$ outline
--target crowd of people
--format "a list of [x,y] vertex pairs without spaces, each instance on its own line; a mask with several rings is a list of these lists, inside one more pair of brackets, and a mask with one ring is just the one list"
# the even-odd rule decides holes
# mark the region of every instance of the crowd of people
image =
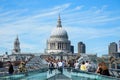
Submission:
[[[102,62],[98,64],[98,69],[97,67],[96,71],[92,69],[93,67],[91,66],[93,66],[90,61],[88,61],[84,62],[84,61],[81,63],[80,63],[76,60],[67,60],[69,61],[63,60],[57,59],[57,60],[51,57],[47,57],[49,58],[46,58],[46,60],[48,63],[49,70],[49,74],[52,74],[52,72],[54,69],[58,69],[61,73],[62,75],[63,71],[63,68],[75,69],[78,70],[92,72],[96,72],[98,74],[109,76],[110,76],[109,70],[105,62]],[[18,72],[27,72],[27,70],[25,66],[25,62],[21,61],[21,62],[18,67]],[[9,74],[13,74],[14,73],[14,69],[12,64],[10,61],[8,62],[9,66],[8,70]]]
[[66,65],[66,61],[64,61],[57,59],[59,60],[49,61],[48,60],[49,73],[52,74],[52,72],[54,69],[58,69],[61,73],[61,75],[63,71],[63,67],[67,66]]
[[17,73],[15,72],[19,73],[23,72],[27,72],[27,70],[25,66],[27,64],[25,62],[21,61],[16,72],[14,69],[13,65],[9,60],[8,62],[8,73],[10,74]]
[[56,60],[53,58],[47,58],[46,61],[47,59],[49,70],[50,75],[54,69],[58,69],[61,73],[63,72],[63,68],[67,67],[68,68],[72,68],[78,70],[90,72],[96,72],[98,74],[109,76],[110,76],[108,68],[105,63],[106,62],[103,62],[99,63],[98,67],[96,70],[95,65],[91,64],[91,62],[89,61],[85,61],[87,62],[83,61],[84,62],[80,63],[76,60],[68,60],[70,61],[62,60],[58,60],[60,59]]
[[[62,68],[66,68],[64,67],[69,68],[73,68],[78,70],[89,71],[90,71],[91,67],[91,65],[87,60],[86,63],[84,62],[81,64],[79,64],[77,60],[67,60],[69,61],[63,60],[58,60],[60,59],[55,60],[54,58],[49,57],[45,60],[48,62],[48,66],[50,71],[49,73],[52,73],[53,69],[57,69],[56,68],[60,71],[62,71]],[[85,63],[85,67],[84,65]]]

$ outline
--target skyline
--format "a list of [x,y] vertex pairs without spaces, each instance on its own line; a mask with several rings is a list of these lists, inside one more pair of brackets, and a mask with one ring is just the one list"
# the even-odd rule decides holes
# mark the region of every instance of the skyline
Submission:
[[114,42],[118,43],[120,39],[120,22],[119,24],[120,16],[120,8],[119,10],[120,4],[119,6],[120,1],[118,0],[115,1],[111,0],[90,0],[92,1],[86,0],[66,0],[62,1],[52,0],[53,1],[47,0],[44,1],[40,0],[29,0],[29,3],[25,0],[18,1],[10,0],[12,1],[5,0],[1,0],[0,3],[0,55],[4,54],[7,51],[10,55],[10,53],[13,48],[13,44],[16,37],[18,35],[20,42],[21,51],[24,52],[35,52],[40,53],[38,52],[43,52],[46,47],[46,40],[49,38],[52,31],[57,25],[57,21],[59,13],[61,14],[62,27],[67,31],[69,39],[70,40],[72,45],[74,45],[75,50],[75,54],[78,50],[77,49],[77,43],[81,41],[86,44],[86,53],[92,53],[96,54],[96,52],[99,57],[103,54],[108,54],[108,47],[109,43]]

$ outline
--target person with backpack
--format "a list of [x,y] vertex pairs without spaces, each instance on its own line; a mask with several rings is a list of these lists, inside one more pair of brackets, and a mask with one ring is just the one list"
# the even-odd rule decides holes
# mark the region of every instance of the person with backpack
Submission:
[[49,74],[52,74],[53,68],[54,70],[54,65],[52,61],[49,63]]

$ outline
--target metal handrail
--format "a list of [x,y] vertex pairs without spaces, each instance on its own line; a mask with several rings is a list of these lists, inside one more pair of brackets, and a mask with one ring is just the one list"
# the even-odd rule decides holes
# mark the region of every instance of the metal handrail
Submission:
[[111,76],[120,78],[120,69],[114,69],[110,68],[109,71],[111,74]]
[[[103,78],[113,80],[120,80],[118,77],[112,76],[107,76],[98,74],[94,72],[83,71],[74,69],[74,68],[65,67],[64,69],[68,69],[69,71],[67,75],[73,76],[71,75],[76,76],[83,77],[85,76],[84,75],[89,75],[84,77],[88,78],[94,77],[92,78],[96,79],[99,78]],[[114,71],[118,71],[120,70],[116,70]],[[73,74],[69,74],[69,73],[73,73]],[[53,68],[56,69],[58,68]],[[82,75],[77,75],[80,74]],[[113,68],[112,70],[114,70]],[[52,75],[51,77],[53,77]],[[63,72],[64,74],[64,71]],[[76,74],[74,74],[74,73],[75,73]]]
[[[117,77],[114,77],[114,76],[104,76],[104,75],[97,74],[93,72],[81,71],[81,70],[77,70],[73,68],[70,68],[70,67],[64,67],[64,71],[66,69],[67,70],[67,69],[70,70],[71,74],[70,74],[71,77],[73,75],[74,76],[82,77],[83,76],[84,77],[84,75],[89,75],[89,76],[85,76],[89,78],[90,76],[94,76],[95,78],[97,79],[97,78],[100,78],[102,77],[107,79],[120,80],[120,79],[118,79]],[[42,68],[43,69],[33,70],[33,71],[29,71],[27,72],[28,73],[28,76],[31,76],[31,74],[35,74],[39,72],[41,73],[45,72],[46,74],[48,73],[46,73],[49,69],[48,68]],[[8,74],[3,76],[13,76],[13,79],[15,75],[20,75],[20,74],[24,76],[22,76],[18,78],[23,78],[26,77],[24,74],[26,73],[18,73],[14,75],[9,75]],[[119,72],[120,71],[120,69],[109,69],[110,71],[116,71],[116,72]],[[56,69],[58,70],[58,68],[54,68],[54,71]],[[80,74],[80,75],[77,75],[77,74]],[[81,76],[81,74],[83,75]],[[76,73],[74,74],[74,73]],[[96,78],[96,77],[98,77]],[[63,73],[64,73],[64,72]],[[69,73],[69,72],[68,72]],[[66,73],[65,73],[66,74]],[[73,74],[72,74],[73,73]],[[56,74],[57,75],[57,74]],[[69,75],[69,74],[68,74]],[[1,77],[0,77],[1,78]],[[7,80],[7,79],[6,80]]]

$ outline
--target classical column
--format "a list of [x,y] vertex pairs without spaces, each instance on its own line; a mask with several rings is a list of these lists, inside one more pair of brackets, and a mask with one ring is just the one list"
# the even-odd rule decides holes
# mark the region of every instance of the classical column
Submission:
[[55,49],[58,49],[58,43],[56,41],[55,45]]
[[60,44],[60,51],[61,49],[61,42]]
[[50,47],[51,50],[51,43],[49,43]]
[[51,45],[51,50],[53,47],[52,46],[52,42]]
[[62,51],[63,49],[63,42],[62,44]]
[[65,51],[67,48],[67,43],[65,43]]
[[61,44],[61,51],[62,49],[62,42]]
[[66,43],[66,48],[68,51],[68,43]]
[[47,47],[49,50],[49,44],[48,42]]
[[60,43],[58,41],[58,49],[60,49]]
[[63,44],[63,50],[64,48],[64,42]]
[[55,50],[55,43],[53,43],[53,46]]

